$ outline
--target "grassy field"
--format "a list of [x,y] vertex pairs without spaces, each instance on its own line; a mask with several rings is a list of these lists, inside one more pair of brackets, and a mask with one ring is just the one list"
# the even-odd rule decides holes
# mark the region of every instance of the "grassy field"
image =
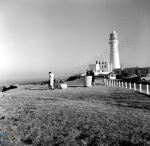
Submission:
[[84,87],[80,80],[68,82],[68,88],[63,90],[48,90],[47,85],[21,85],[16,89],[7,91],[0,99],[0,144],[11,146],[86,146],[133,146],[150,146],[150,98],[134,91],[123,88],[109,87],[102,85],[102,79],[96,79],[97,87]]

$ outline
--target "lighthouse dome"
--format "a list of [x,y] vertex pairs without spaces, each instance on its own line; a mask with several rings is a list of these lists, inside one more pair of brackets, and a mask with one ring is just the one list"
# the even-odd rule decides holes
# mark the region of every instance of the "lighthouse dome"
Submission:
[[110,40],[114,40],[117,39],[117,33],[115,31],[111,31],[113,32],[110,34]]

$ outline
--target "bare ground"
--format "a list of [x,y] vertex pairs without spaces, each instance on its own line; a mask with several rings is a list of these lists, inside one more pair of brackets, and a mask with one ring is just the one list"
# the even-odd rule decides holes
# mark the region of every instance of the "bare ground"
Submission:
[[108,87],[100,84],[95,87],[84,87],[76,81],[74,82],[68,82],[69,88],[62,90],[48,90],[47,85],[19,85],[17,89],[10,90],[4,93],[4,95],[0,97],[0,138],[1,145],[16,146],[26,146],[28,145],[35,146],[92,146],[131,145],[147,146],[150,145],[150,99],[149,97],[138,93],[132,90],[121,88]]

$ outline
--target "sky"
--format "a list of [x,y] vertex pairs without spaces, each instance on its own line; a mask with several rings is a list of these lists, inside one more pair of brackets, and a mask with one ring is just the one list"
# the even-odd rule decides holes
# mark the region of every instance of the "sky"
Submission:
[[96,59],[102,59],[105,61],[109,62],[109,52],[110,48],[109,41],[110,34],[114,29],[118,35],[120,46],[124,46],[120,50],[120,61],[124,67],[134,67],[136,66],[141,67],[150,66],[149,56],[150,52],[149,44],[150,40],[150,0],[72,0],[0,0],[0,81],[21,80],[48,79],[48,72],[50,71],[54,73],[56,77],[68,76],[77,72],[83,72],[84,69],[87,68],[89,63],[94,63]]

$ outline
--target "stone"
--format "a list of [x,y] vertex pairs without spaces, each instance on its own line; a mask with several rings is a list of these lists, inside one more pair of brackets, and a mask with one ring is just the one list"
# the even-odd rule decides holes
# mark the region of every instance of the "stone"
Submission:
[[0,91],[3,92],[5,91],[6,87],[4,86],[0,86]]

